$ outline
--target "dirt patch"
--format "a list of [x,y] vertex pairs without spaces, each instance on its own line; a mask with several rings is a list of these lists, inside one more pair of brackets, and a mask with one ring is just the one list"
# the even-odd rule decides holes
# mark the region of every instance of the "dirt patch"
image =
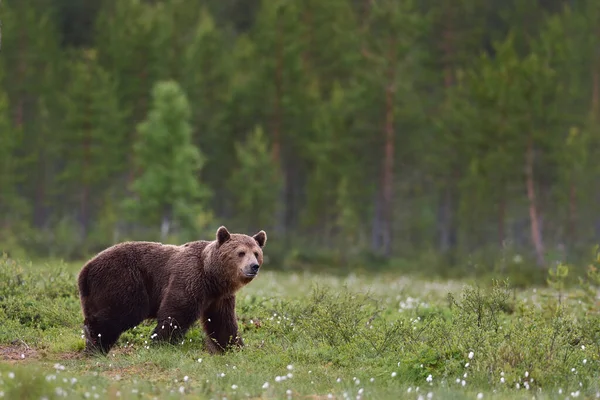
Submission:
[[80,351],[68,351],[70,352],[66,352],[58,354],[58,358],[62,360],[82,359],[86,356]]
[[20,341],[18,342],[14,342],[9,345],[0,345],[0,360],[8,361],[11,362],[26,361],[29,359],[35,359],[39,358],[38,351],[28,346],[26,343]]
[[161,369],[154,364],[149,362],[145,362],[141,364],[131,365],[126,367],[114,368],[104,371],[103,375],[115,380],[120,380],[124,377],[129,378],[133,376],[144,376],[147,380],[149,376],[153,371],[161,372]]

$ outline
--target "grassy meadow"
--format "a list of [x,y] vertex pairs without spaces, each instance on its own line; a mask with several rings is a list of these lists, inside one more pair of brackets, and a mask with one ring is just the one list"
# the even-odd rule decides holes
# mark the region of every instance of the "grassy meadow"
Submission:
[[153,322],[148,321],[125,333],[108,356],[84,357],[80,353],[84,345],[75,277],[82,263],[21,263],[5,257],[0,262],[0,397],[8,399],[142,399],[183,398],[214,399],[262,398],[343,399],[564,399],[600,397],[600,303],[597,290],[598,274],[593,270],[574,279],[571,271],[559,268],[549,278],[550,284],[543,287],[512,288],[510,282],[429,280],[402,275],[402,271],[375,274],[351,273],[344,276],[306,271],[271,271],[267,264],[257,279],[238,294],[237,313],[246,348],[213,357],[203,349],[203,333],[196,324],[181,344],[173,345],[149,343]]

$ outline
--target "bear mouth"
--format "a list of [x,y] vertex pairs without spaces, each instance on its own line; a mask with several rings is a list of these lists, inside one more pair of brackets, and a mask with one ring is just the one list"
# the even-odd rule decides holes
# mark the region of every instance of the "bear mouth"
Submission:
[[254,272],[246,272],[245,275],[247,278],[253,278],[257,276],[258,274],[258,272],[252,273]]

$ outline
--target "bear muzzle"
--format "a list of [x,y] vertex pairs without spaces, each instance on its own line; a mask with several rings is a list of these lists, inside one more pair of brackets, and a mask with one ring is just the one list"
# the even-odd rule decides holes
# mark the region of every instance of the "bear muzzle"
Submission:
[[258,273],[260,266],[260,265],[255,263],[250,265],[245,268],[245,275],[248,277],[255,277]]

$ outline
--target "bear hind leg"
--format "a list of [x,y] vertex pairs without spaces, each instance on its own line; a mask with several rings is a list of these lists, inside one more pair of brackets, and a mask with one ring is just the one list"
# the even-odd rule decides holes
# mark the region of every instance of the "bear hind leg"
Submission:
[[84,322],[84,333],[86,341],[85,353],[92,353],[99,352],[103,354],[107,354],[117,341],[122,333],[127,330],[132,328],[142,322],[147,316],[149,307],[147,299],[138,302],[138,307],[131,307],[131,311],[125,314],[115,314],[110,311],[116,309],[113,307],[108,307],[95,313],[91,316],[86,318]]

